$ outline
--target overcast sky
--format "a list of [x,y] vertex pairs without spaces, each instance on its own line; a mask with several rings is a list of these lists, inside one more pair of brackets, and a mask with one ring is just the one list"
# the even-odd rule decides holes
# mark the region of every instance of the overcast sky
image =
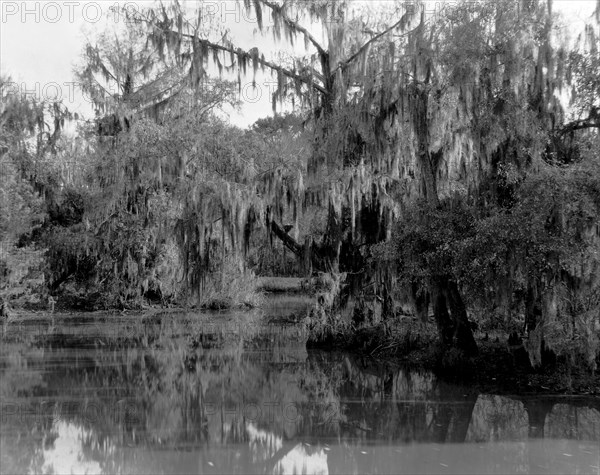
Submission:
[[[86,37],[93,38],[95,32],[100,31],[114,21],[107,18],[110,10],[120,3],[115,0],[81,1],[18,1],[0,0],[1,17],[0,22],[0,66],[2,74],[9,74],[22,90],[27,90],[42,98],[51,97],[58,92],[69,109],[91,118],[93,109],[77,90],[73,82],[73,67],[79,60]],[[212,4],[215,12],[230,29],[233,36],[245,50],[257,45],[263,51],[276,52],[278,47],[270,37],[265,38],[253,34],[257,22],[246,14],[242,6],[231,0],[216,0]],[[254,90],[248,85],[253,78],[249,75],[241,98],[244,104],[240,114],[232,113],[231,122],[241,126],[249,125],[259,118],[271,114],[271,100],[267,81],[274,81],[270,76],[257,75],[258,90]],[[567,14],[574,31],[580,30],[594,8],[595,0],[554,0],[555,8]],[[137,5],[148,6],[153,2],[128,2],[134,9]],[[440,0],[430,1],[439,4]]]

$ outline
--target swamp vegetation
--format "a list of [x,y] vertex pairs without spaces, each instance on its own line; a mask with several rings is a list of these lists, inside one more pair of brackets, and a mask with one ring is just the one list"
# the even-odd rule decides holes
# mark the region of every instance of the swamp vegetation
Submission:
[[[600,356],[600,1],[580,36],[570,37],[567,25],[550,0],[450,3],[432,13],[420,2],[386,2],[376,11],[356,2],[316,0],[300,2],[244,1],[241,5],[255,18],[258,31],[291,50],[272,60],[257,48],[247,50],[232,42],[226,24],[175,0],[127,14],[126,27],[103,33],[85,46],[75,76],[97,110],[96,120],[83,122],[62,104],[36,101],[12,91],[10,77],[1,77],[0,132],[0,294],[4,319],[18,309],[43,310],[56,299],[58,309],[138,309],[150,305],[209,308],[258,307],[262,301],[257,276],[299,276],[315,300],[306,321],[311,346],[350,345],[384,358],[435,345],[435,360],[443,372],[478,360],[483,341],[497,341],[518,367],[572,372],[593,379]],[[239,106],[242,84],[262,74],[273,75],[273,114],[243,130],[230,124],[222,110]]]

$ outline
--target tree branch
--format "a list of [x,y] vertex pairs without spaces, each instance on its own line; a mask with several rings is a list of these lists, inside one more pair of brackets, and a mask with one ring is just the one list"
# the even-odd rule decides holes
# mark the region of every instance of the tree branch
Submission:
[[209,49],[223,52],[233,54],[237,56],[257,62],[263,66],[272,70],[280,73],[287,77],[301,82],[309,87],[313,88],[327,97],[328,92],[324,87],[309,80],[287,69],[277,65],[257,55],[253,55],[246,51],[229,45],[222,45],[203,39],[191,34],[183,33],[164,28],[159,25],[153,23],[148,19],[140,19],[153,27],[158,29],[165,33],[176,35],[186,38],[191,41],[196,41],[201,45]]
[[299,257],[303,257],[303,247],[279,226],[273,219],[270,223],[270,229],[284,244],[290,250]]
[[[274,233],[283,243],[290,250],[299,258],[304,258],[305,248],[295,240],[278,225],[275,221],[271,220],[269,226],[270,231]],[[318,248],[313,245],[310,249],[310,258],[313,268],[323,272],[327,272],[331,270],[327,260],[323,255],[322,249]]]
[[318,84],[312,83],[305,78],[286,69],[260,57],[252,55],[246,51],[230,46],[225,46],[213,43],[209,41],[188,35],[183,35],[193,38],[201,44],[209,48],[235,54],[235,55],[252,60],[256,60],[260,64],[270,69],[281,73],[285,76],[300,81],[306,85],[315,89],[324,95],[329,95],[325,88]]
[[591,128],[600,128],[600,115],[590,115],[590,117],[583,119],[573,121],[561,127],[558,131],[557,135],[562,136],[568,133],[573,131]]
[[[332,75],[340,69],[346,69],[352,61],[362,54],[371,44],[378,40],[383,36],[400,26],[407,21],[407,15],[409,15],[409,11],[401,17],[399,21],[395,23],[391,26],[380,33],[374,36],[368,41],[364,44],[352,55],[344,61],[339,63],[337,67],[332,71]],[[399,36],[405,36],[411,32],[408,32]]]
[[283,6],[278,5],[270,1],[266,0],[258,0],[263,4],[270,8],[278,14],[280,15],[283,20],[288,26],[294,30],[301,32],[316,48],[320,55],[327,55],[328,53],[313,36],[308,30],[295,22],[288,17],[285,12]]

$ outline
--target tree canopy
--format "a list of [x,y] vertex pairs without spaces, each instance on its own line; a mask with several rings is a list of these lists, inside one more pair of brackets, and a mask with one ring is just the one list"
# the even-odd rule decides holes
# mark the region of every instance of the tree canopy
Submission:
[[[244,0],[243,7],[254,15],[259,33],[292,47],[293,57],[279,58],[234,43],[226,25],[207,17],[201,1],[197,9],[176,1],[129,13],[124,31],[107,32],[86,45],[78,77],[98,108],[97,136],[88,141],[96,173],[77,183],[83,211],[71,222],[72,246],[60,246],[62,229],[47,233],[55,287],[75,275],[86,275],[127,301],[154,292],[200,297],[207,289],[207,278],[226,288],[220,268],[227,263],[242,275],[253,234],[278,239],[301,261],[303,270],[328,273],[331,285],[318,301],[323,312],[336,316],[343,305],[377,306],[384,317],[394,313],[393,299],[406,297],[424,319],[432,308],[442,342],[471,354],[477,352],[468,317],[475,312],[500,309],[524,326],[533,362],[539,362],[542,346],[561,340],[555,336],[570,329],[573,342],[596,324],[598,223],[599,35],[600,3],[581,36],[570,41],[552,1],[530,0],[447,4],[432,14],[422,2],[392,2],[373,15],[365,5],[344,1],[313,0],[305,2]],[[292,96],[296,113],[260,120],[246,131],[233,127],[216,111],[225,104],[236,104],[234,75],[239,93],[243,77],[255,78],[259,70],[276,78],[273,108]],[[57,139],[67,112],[53,104],[54,126],[46,125],[37,104],[18,101],[3,107],[16,113],[2,116],[10,146],[25,149],[25,137],[38,131],[38,155],[57,153]],[[598,343],[590,343],[589,355],[597,353]],[[365,324],[364,315],[353,323]]]

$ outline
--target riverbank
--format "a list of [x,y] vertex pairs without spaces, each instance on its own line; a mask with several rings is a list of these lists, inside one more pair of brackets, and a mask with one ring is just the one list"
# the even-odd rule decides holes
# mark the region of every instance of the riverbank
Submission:
[[[296,326],[306,334],[308,349],[342,350],[354,353],[365,360],[377,364],[381,362],[406,367],[416,371],[431,371],[442,379],[466,383],[482,392],[502,394],[561,394],[600,395],[600,375],[572,364],[565,358],[552,361],[541,369],[531,369],[528,357],[522,345],[507,345],[507,335],[499,333],[493,334],[475,333],[479,354],[472,358],[465,358],[458,352],[453,350],[441,352],[434,323],[424,324],[410,317],[397,317],[380,324],[355,330],[343,326],[335,332],[330,331],[325,335],[316,333],[311,327],[311,319],[304,319],[307,309],[311,304],[310,297],[299,292],[290,293],[274,291],[266,294],[265,305],[258,312],[264,321]],[[217,324],[221,319],[224,312],[180,307],[163,308],[159,304],[141,309],[86,312],[91,318],[97,313],[105,324],[112,318],[126,317],[140,320],[141,326],[132,327],[132,331],[143,330],[144,322],[154,322],[174,314],[203,311],[212,316],[206,321]],[[21,323],[32,321],[56,321],[57,327],[74,312],[80,313],[79,309],[57,308],[54,317],[46,310],[13,310],[9,325],[16,328]],[[300,284],[279,279],[278,288]],[[249,310],[239,309],[232,313],[243,315]]]
[[475,357],[466,357],[456,350],[441,351],[435,327],[432,323],[423,324],[410,317],[398,317],[387,322],[353,331],[343,330],[322,334],[310,334],[307,345],[309,349],[331,349],[355,352],[368,360],[391,362],[418,371],[431,371],[441,379],[468,384],[481,392],[503,394],[539,394],[600,395],[600,373],[571,363],[568,358],[551,358],[542,368],[533,368],[523,345],[508,345],[508,335],[499,332],[492,334],[474,332],[479,351]]
[[307,280],[306,279],[295,277],[258,277],[257,288],[262,291],[270,293],[290,293],[295,294],[308,292],[303,283]]
[[262,296],[272,294],[281,294],[304,295],[308,293],[305,283],[305,279],[294,277],[264,277],[254,276],[241,279],[231,283],[222,291],[208,290],[207,295],[202,301],[194,305],[186,305],[177,300],[162,299],[157,296],[155,299],[139,299],[134,301],[122,302],[118,306],[107,304],[108,300],[99,292],[83,292],[72,287],[62,289],[50,298],[47,291],[35,293],[28,292],[25,288],[15,287],[0,295],[0,318],[5,314],[17,314],[54,311],[63,312],[124,311],[141,311],[170,308],[185,310],[197,308],[207,310],[222,310],[238,308],[253,308],[262,306]]

